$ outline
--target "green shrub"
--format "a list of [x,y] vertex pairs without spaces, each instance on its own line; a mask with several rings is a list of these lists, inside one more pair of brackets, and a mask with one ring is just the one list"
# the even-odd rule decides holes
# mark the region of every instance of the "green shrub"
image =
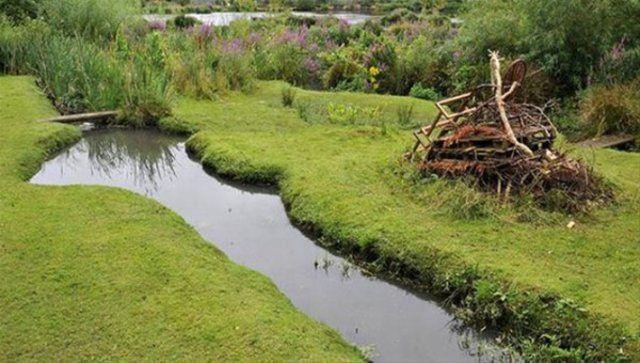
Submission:
[[[438,38],[436,33],[448,31],[446,27],[439,28],[435,27],[429,27],[431,33],[427,34],[421,34],[416,37],[411,39],[407,44],[400,44],[398,49],[397,84],[394,91],[399,94],[407,94],[412,86],[418,83],[431,85],[434,89],[441,90],[446,90],[451,82],[451,64],[452,55],[443,45],[442,40]],[[414,31],[410,29],[407,31]]]
[[293,104],[295,100],[296,95],[296,91],[293,87],[289,86],[286,86],[281,89],[281,95],[282,105],[285,107],[291,107]]
[[170,75],[166,72],[167,65],[165,56],[167,44],[165,39],[158,33],[150,33],[142,43],[134,44],[133,50],[127,57],[119,59],[120,63],[118,68],[124,71],[124,83],[123,92],[125,98],[122,108],[126,123],[136,126],[142,126],[152,124],[169,115],[171,111],[172,92]]
[[259,70],[263,78],[270,79],[279,79],[297,85],[303,85],[307,83],[307,75],[303,66],[304,65],[305,55],[300,46],[290,43],[276,44],[269,45],[266,55],[265,62]]
[[247,91],[252,89],[255,78],[255,72],[251,58],[246,51],[228,51],[222,50],[219,56],[215,71],[215,76],[216,88],[218,92],[224,92],[227,90],[243,90]]
[[184,15],[178,15],[173,19],[173,23],[175,27],[179,29],[183,29],[191,27],[194,27],[197,23],[198,25],[198,20],[192,17],[191,17]]
[[367,71],[363,66],[352,60],[350,56],[343,51],[341,51],[328,55],[326,62],[331,65],[324,75],[323,80],[324,87],[329,89],[350,90],[355,90],[351,89],[345,88],[346,85],[357,85],[359,90],[364,89],[364,82],[367,75]]
[[8,17],[13,23],[19,23],[29,18],[35,18],[38,13],[38,3],[34,0],[0,0],[0,15],[4,15]]
[[328,121],[332,123],[339,124],[355,124],[358,119],[359,113],[357,107],[349,105],[329,103],[327,106]]
[[436,101],[441,98],[437,91],[432,88],[428,87],[424,87],[421,83],[414,84],[409,93],[410,96],[421,99],[433,101]]
[[601,0],[597,1],[581,0],[568,0],[559,2],[554,0],[488,0],[469,3],[470,11],[464,15],[465,21],[456,42],[466,51],[460,65],[486,64],[486,50],[499,50],[504,57],[513,58],[523,55],[532,63],[539,65],[553,80],[556,87],[555,94],[562,96],[570,95],[589,84],[593,72],[605,56],[620,39],[628,39],[636,42],[640,34],[640,27],[631,25],[633,22],[629,20],[640,13],[640,3],[636,1]]
[[311,116],[310,107],[308,103],[300,102],[299,101],[296,105],[297,114],[300,119],[306,122],[311,122],[310,118]]
[[206,47],[201,47],[193,37],[189,36],[182,32],[172,35],[169,39],[169,49],[171,49],[167,62],[168,70],[171,76],[172,84],[176,91],[182,94],[197,98],[210,99],[214,98],[217,91],[215,81],[215,68],[219,60],[219,55],[216,48],[210,46]]
[[25,74],[31,71],[29,60],[32,56],[32,53],[38,49],[37,45],[43,43],[42,39],[50,35],[50,30],[46,24],[40,21],[28,21],[20,26],[14,26],[9,22],[7,18],[0,17],[0,72],[12,74]]
[[627,84],[619,84],[608,86],[602,85],[592,87],[585,92],[579,104],[580,120],[580,125],[585,136],[597,136],[605,134],[624,133],[628,133],[636,135],[640,135],[640,77],[635,80]]

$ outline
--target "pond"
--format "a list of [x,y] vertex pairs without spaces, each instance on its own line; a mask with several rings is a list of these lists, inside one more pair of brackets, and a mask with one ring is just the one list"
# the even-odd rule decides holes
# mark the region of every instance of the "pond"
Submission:
[[104,185],[125,188],[157,200],[180,215],[207,240],[226,253],[230,259],[268,276],[299,310],[339,331],[346,340],[375,352],[372,360],[381,362],[416,361],[489,361],[508,357],[504,352],[489,343],[489,339],[459,327],[448,312],[427,296],[413,292],[396,284],[372,276],[346,260],[322,248],[292,224],[280,199],[275,190],[230,182],[210,173],[188,155],[183,139],[148,130],[99,129],[85,132],[82,140],[43,164],[40,170],[30,181],[37,184],[79,184]]
[[[249,20],[265,18],[276,15],[275,13],[261,12],[214,12],[203,14],[185,14],[185,15],[196,19],[204,24],[215,26],[225,26],[236,20],[245,19]],[[358,13],[338,12],[329,14],[310,12],[291,12],[293,16],[318,18],[327,17],[334,17],[351,25],[362,23],[374,16]],[[143,16],[146,21],[166,21],[174,17],[174,15],[167,15],[149,14]]]

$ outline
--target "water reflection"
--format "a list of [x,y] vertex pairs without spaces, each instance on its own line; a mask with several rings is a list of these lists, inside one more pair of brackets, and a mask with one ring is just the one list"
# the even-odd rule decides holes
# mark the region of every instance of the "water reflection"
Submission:
[[128,132],[122,131],[116,132],[106,129],[97,129],[85,134],[82,140],[72,148],[66,150],[58,156],[56,166],[61,177],[70,173],[88,172],[92,179],[98,180],[102,179],[115,180],[119,171],[126,169],[127,176],[135,185],[143,190],[145,195],[151,195],[158,191],[160,180],[164,183],[174,180],[176,176],[175,163],[176,144],[182,139],[176,137],[158,133],[152,138],[148,138],[148,132]]
[[232,260],[267,275],[298,309],[339,331],[345,339],[366,349],[376,361],[399,362],[448,362],[512,360],[510,355],[496,348],[488,339],[458,325],[449,313],[428,296],[380,279],[316,244],[291,224],[279,196],[272,189],[236,185],[209,174],[195,161],[189,158],[180,139],[151,131],[100,130],[87,133],[83,140],[46,163],[31,182],[42,184],[100,184],[121,187],[148,195],[178,213],[204,237],[226,253]]

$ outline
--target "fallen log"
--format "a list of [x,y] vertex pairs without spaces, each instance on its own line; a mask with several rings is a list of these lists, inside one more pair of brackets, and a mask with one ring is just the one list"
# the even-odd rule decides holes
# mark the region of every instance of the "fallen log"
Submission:
[[617,135],[605,135],[600,137],[587,140],[578,143],[579,147],[592,148],[607,148],[619,146],[627,144],[631,144],[635,142],[635,137],[631,135],[623,134],[619,134]]
[[116,111],[102,111],[98,112],[86,113],[60,116],[38,120],[44,122],[72,123],[78,122],[97,121],[105,121],[112,118],[116,117],[119,113]]

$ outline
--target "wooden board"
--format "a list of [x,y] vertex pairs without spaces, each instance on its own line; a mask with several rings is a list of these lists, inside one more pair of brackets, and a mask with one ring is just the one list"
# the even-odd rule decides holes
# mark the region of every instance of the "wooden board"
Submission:
[[118,113],[115,111],[103,111],[99,112],[94,112],[90,113],[76,114],[61,116],[39,120],[42,122],[49,122],[70,123],[90,121],[101,121],[116,117]]
[[626,144],[635,142],[635,137],[631,135],[623,134],[619,134],[617,135],[605,135],[600,137],[587,140],[578,143],[579,147],[596,148],[607,148]]

